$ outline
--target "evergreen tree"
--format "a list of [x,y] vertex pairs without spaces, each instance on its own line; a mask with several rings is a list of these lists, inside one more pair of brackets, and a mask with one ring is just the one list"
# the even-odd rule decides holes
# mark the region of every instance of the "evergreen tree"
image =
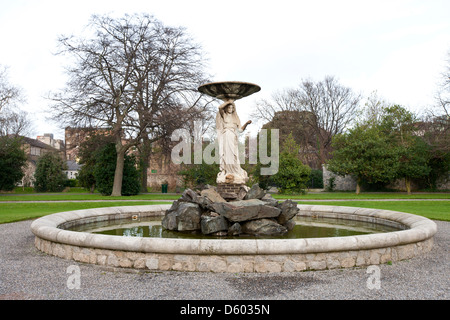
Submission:
[[64,167],[64,163],[60,156],[56,153],[51,152],[47,152],[39,158],[36,168],[35,175],[35,187],[36,191],[41,192],[59,192],[63,190],[65,186],[67,179],[63,172]]
[[311,170],[309,166],[303,164],[299,158],[299,152],[300,146],[295,141],[291,133],[284,142],[279,162],[279,169],[277,173],[271,177],[271,181],[279,188],[281,193],[289,194],[296,193],[304,193],[308,183]]
[[368,183],[387,183],[395,179],[398,173],[399,163],[399,149],[391,144],[387,135],[382,132],[378,127],[367,127],[362,125],[358,125],[347,133],[334,136],[332,145],[334,150],[332,154],[333,158],[328,161],[328,169],[333,172],[339,175],[354,175],[357,180],[356,194],[360,194],[361,184],[363,180]]
[[93,193],[96,185],[96,181],[94,173],[95,167],[97,160],[99,152],[109,143],[113,143],[113,137],[109,135],[101,134],[97,134],[94,132],[92,132],[89,138],[80,144],[79,152],[78,154],[80,158],[79,164],[82,165],[78,178],[82,187],[88,190]]
[[[116,168],[116,160],[117,158],[115,145],[113,143],[109,143],[100,150],[98,154],[94,169],[94,173],[97,189],[102,195],[111,195],[113,189],[115,168]],[[134,156],[126,155],[125,154],[124,163],[122,191],[121,189],[122,195],[126,196],[139,194],[140,189],[139,172],[136,168],[136,160]]]
[[430,155],[430,146],[426,144],[424,140],[417,135],[417,118],[413,113],[398,105],[395,105],[384,109],[384,114],[381,120],[380,129],[388,136],[390,145],[399,151],[399,161],[397,177],[405,179],[405,186],[409,195],[411,192],[411,180],[425,177],[430,173],[431,169],[429,165]]
[[0,136],[0,190],[11,191],[19,181],[23,178],[24,174],[22,169],[26,164],[27,157],[25,153],[21,147],[21,139],[17,137]]

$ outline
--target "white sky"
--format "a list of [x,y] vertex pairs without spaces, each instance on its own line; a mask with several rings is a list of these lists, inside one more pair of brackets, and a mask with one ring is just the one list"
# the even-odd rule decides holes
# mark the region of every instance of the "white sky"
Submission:
[[109,13],[118,16],[128,13],[144,12],[153,15],[167,25],[185,27],[190,35],[201,45],[209,60],[209,72],[214,75],[213,81],[230,80],[252,82],[263,87],[260,92],[237,102],[237,110],[243,123],[247,120],[256,100],[269,97],[275,91],[298,86],[302,79],[322,80],[327,75],[335,76],[344,85],[365,96],[376,90],[379,96],[393,103],[401,104],[413,111],[418,111],[434,103],[434,95],[450,49],[450,0],[411,1],[386,0],[338,0],[291,1],[287,0],[270,1],[262,0],[141,0],[80,0],[76,1],[34,0],[0,0],[0,65],[9,67],[10,82],[22,88],[28,101],[22,107],[32,113],[35,121],[35,136],[53,132],[56,138],[64,139],[63,130],[55,124],[44,120],[49,103],[44,97],[50,92],[64,87],[64,59],[53,54],[56,50],[56,40],[59,35],[79,34],[92,15]]

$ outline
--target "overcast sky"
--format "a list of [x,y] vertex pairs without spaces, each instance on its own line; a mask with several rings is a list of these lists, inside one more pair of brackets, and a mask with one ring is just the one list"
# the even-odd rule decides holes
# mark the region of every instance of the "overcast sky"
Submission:
[[58,35],[80,34],[92,14],[110,14],[114,16],[144,12],[152,15],[167,25],[185,27],[188,33],[201,45],[209,60],[209,69],[214,81],[230,80],[252,82],[263,87],[260,92],[237,102],[237,110],[242,122],[247,120],[256,100],[269,97],[275,91],[298,86],[302,79],[322,80],[327,75],[335,76],[342,84],[367,97],[373,91],[390,102],[403,105],[413,111],[419,111],[433,103],[440,75],[444,71],[450,49],[450,0],[413,1],[379,0],[374,1],[320,0],[309,1],[223,0],[135,0],[80,0],[76,1],[32,0],[0,0],[0,65],[9,67],[10,82],[22,88],[28,102],[22,107],[34,115],[35,134],[54,133],[56,138],[64,139],[64,131],[55,124],[45,121],[45,114],[49,104],[44,98],[48,92],[60,89],[64,86],[64,59],[54,55]]

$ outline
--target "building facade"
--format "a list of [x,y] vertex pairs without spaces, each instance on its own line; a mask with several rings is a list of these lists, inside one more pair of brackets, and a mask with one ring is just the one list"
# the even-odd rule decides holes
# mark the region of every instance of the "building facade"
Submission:
[[25,152],[27,156],[27,163],[24,169],[24,176],[19,186],[34,186],[34,174],[36,169],[37,163],[40,157],[49,152],[53,152],[59,154],[62,159],[65,160],[64,148],[64,144],[59,142],[57,143],[58,148],[53,147],[37,139],[33,139],[28,137],[22,137],[22,147]]

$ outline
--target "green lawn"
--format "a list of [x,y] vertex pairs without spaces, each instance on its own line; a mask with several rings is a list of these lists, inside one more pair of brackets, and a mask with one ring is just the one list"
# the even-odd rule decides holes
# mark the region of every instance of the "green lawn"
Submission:
[[410,195],[400,192],[365,192],[358,195],[353,192],[325,192],[321,193],[311,193],[303,195],[274,195],[274,198],[281,199],[311,200],[350,200],[381,199],[446,199],[450,199],[450,193],[413,193]]
[[322,202],[306,201],[308,202],[296,201],[300,204],[314,204],[338,206],[358,207],[380,209],[404,212],[420,215],[430,219],[450,221],[450,201],[416,201],[412,200],[410,201],[338,201]]
[[[35,218],[49,214],[64,211],[90,208],[131,205],[160,204],[164,200],[177,200],[181,194],[163,194],[159,193],[145,194],[127,197],[111,197],[88,193],[80,194],[63,193],[53,194],[31,194],[18,194],[10,195],[0,194],[0,223],[5,223]],[[292,199],[305,204],[318,204],[372,208],[377,208],[411,213],[421,215],[433,219],[450,221],[450,193],[414,193],[410,195],[398,192],[384,193],[362,193],[358,195],[348,192],[333,192],[329,193],[314,193],[303,195],[273,195],[277,200]],[[84,200],[106,200],[106,202],[73,202],[37,203],[32,202],[26,203],[8,203],[4,201],[82,201]],[[405,199],[410,201],[359,201],[359,200]],[[441,201],[418,201],[418,199],[449,199]],[[338,201],[317,202],[301,200],[342,200]],[[152,202],[141,200],[154,200]]]
[[72,203],[68,202],[52,203],[0,203],[0,223],[6,223],[37,218],[46,215],[54,213],[75,210],[105,207],[124,206],[141,205],[171,204],[168,202],[128,202],[112,201],[110,202],[96,202]]
[[[0,201],[59,201],[63,200],[67,201],[74,200],[151,200],[177,200],[182,194],[168,194],[156,193],[142,194],[134,196],[113,197],[109,196],[103,196],[97,193],[91,194],[87,193],[81,194],[61,193],[53,194],[18,194],[10,195],[0,194]],[[348,192],[332,192],[330,193],[314,193],[303,195],[273,195],[274,198],[282,200],[283,199],[310,200],[337,200],[341,199],[346,200],[379,199],[450,199],[450,193],[413,193],[411,196],[404,193],[398,193],[394,192],[390,193],[362,193],[358,195]]]
[[[45,203],[0,203],[0,223],[6,223],[37,218],[49,214],[66,211],[93,208],[106,207],[136,205],[144,205],[169,204],[169,202],[148,202],[144,201],[136,202],[110,201],[112,202],[81,202],[73,203],[67,202]],[[325,202],[315,202],[309,201],[307,202],[297,201],[301,204],[314,204],[344,206],[371,208],[391,210],[411,213],[416,214],[432,219],[450,221],[450,201],[381,201],[347,201]]]
[[179,198],[181,194],[176,195],[166,194],[145,194],[133,196],[125,196],[119,197],[103,196],[100,194],[88,194],[90,193],[82,194],[59,193],[57,194],[48,194],[6,195],[0,195],[0,203],[3,201],[68,201],[91,200],[102,200],[115,201],[128,200],[126,201],[135,200],[175,200]]

